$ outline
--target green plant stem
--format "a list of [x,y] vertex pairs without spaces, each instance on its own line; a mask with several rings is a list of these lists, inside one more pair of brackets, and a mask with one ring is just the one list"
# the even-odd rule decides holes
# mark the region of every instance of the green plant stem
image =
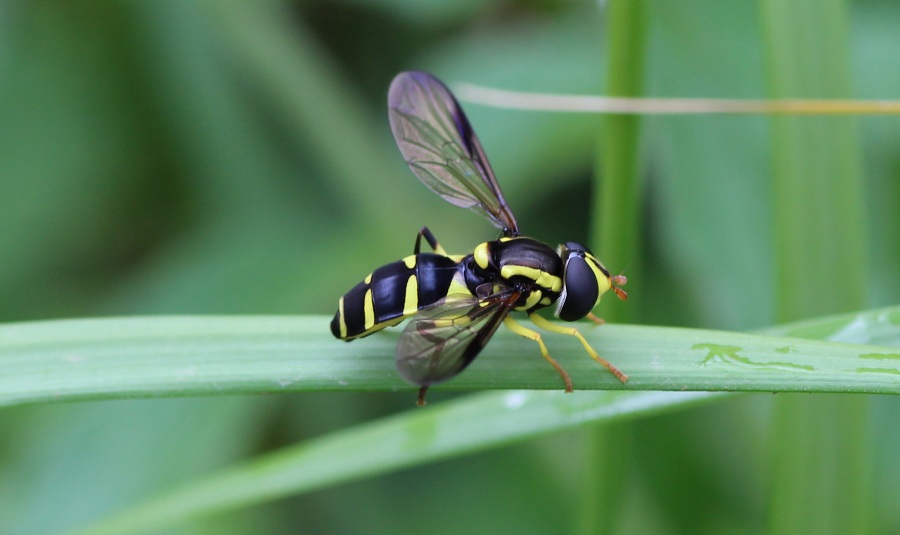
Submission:
[[[633,284],[627,289],[639,292],[641,270],[638,262],[639,146],[641,118],[637,115],[610,115],[602,117],[602,130],[596,154],[593,213],[594,228],[591,233],[599,243],[595,249],[608,267],[618,273],[627,266]],[[630,435],[630,425],[624,423],[615,425],[597,425],[588,430],[586,466],[578,527],[582,533],[609,533],[613,531],[620,507],[630,458],[627,448],[622,449],[622,438]],[[635,97],[643,94],[647,31],[646,7],[643,0],[613,0],[607,5],[606,32],[606,95],[611,96]],[[636,316],[632,305],[604,308],[602,314],[608,321],[632,321]]]
[[[865,259],[861,175],[855,128],[852,118],[773,116],[773,183],[775,226],[775,256],[776,316],[782,321],[858,308],[863,304]],[[773,533],[865,533],[869,508],[867,497],[871,487],[869,457],[866,453],[868,405],[865,399],[783,397],[778,398],[773,433],[775,442],[772,492],[770,496],[770,528]],[[849,97],[848,10],[841,0],[803,0],[792,2],[765,0],[760,4],[771,98]]]
[[[628,290],[639,293],[641,272],[637,254],[638,247],[639,161],[638,157],[641,117],[634,115],[607,115],[602,118],[602,131],[596,155],[594,191],[592,235],[597,243],[595,249],[601,259],[615,274],[627,267],[631,280]],[[610,96],[640,96],[643,91],[645,50],[646,46],[646,10],[643,1],[615,0],[609,3],[606,26],[607,44],[606,94]],[[610,321],[630,321],[634,316],[634,306],[603,308],[603,316]]]

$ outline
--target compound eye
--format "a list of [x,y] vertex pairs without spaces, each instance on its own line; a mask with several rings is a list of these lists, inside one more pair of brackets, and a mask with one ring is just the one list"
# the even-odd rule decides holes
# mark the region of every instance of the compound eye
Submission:
[[[596,273],[588,264],[582,251],[572,250],[566,259],[562,291],[558,301],[556,316],[565,321],[576,321],[586,316],[596,305],[600,295],[599,286]],[[567,248],[571,245],[578,245],[567,243]]]

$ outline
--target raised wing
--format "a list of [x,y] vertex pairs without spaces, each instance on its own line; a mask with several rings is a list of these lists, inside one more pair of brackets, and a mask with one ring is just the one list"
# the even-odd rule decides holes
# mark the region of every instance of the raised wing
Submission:
[[470,209],[485,216],[508,236],[518,235],[517,222],[505,200],[482,147],[461,107],[447,87],[433,75],[418,71],[407,71],[397,75],[391,83],[388,98],[389,118],[395,141],[413,173],[429,188],[453,205]]
[[397,367],[400,374],[406,381],[421,387],[427,387],[454,377],[467,367],[485,346],[521,295],[519,291],[508,289],[481,299],[476,297],[448,299],[422,311],[408,323],[398,342],[397,351]]

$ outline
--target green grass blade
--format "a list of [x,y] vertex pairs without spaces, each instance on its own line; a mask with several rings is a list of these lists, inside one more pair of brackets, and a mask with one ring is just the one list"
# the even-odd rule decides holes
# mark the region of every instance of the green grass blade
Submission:
[[[716,398],[717,394],[673,392],[577,392],[569,396],[557,392],[511,391],[483,393],[390,417],[342,431],[261,457],[251,462],[177,489],[78,531],[80,535],[104,535],[141,532],[191,517],[223,511],[297,493],[495,446],[593,422],[614,422],[674,409]],[[800,323],[779,328],[778,333],[877,344],[872,346],[834,345],[843,348],[882,347],[883,351],[900,347],[900,307]],[[756,337],[760,339],[788,341],[793,345],[806,339]],[[894,375],[895,388],[900,384],[900,378]],[[751,376],[745,368],[739,375]]]
[[[780,116],[772,118],[776,288],[776,317],[782,321],[859,308],[864,301],[866,283],[862,175],[856,126],[852,118]],[[870,508],[869,491],[873,485],[867,449],[868,402],[865,398],[852,399],[828,397],[819,399],[785,396],[778,400],[772,435],[775,441],[769,521],[772,532],[866,533]],[[842,0],[782,2],[769,0],[760,3],[770,94],[774,98],[850,97],[849,12]],[[857,283],[841,283],[849,274]]]
[[[592,246],[609,268],[618,274],[627,266],[632,281],[643,280],[638,251],[640,188],[639,140],[642,120],[640,116],[611,114],[602,117],[602,132],[596,154],[592,227]],[[595,426],[589,430],[588,447],[585,451],[584,487],[581,493],[578,528],[580,533],[609,533],[619,517],[623,495],[620,491],[625,482],[629,451],[625,450],[618,454],[619,463],[610,463],[608,455],[621,444],[621,438],[629,434],[626,423],[616,426]],[[645,3],[641,0],[614,0],[607,5],[605,26],[607,62],[604,93],[609,96],[635,97],[643,95],[645,58],[647,46],[648,20]],[[603,315],[613,322],[632,322],[638,315],[633,306],[603,308]],[[628,289],[641,292],[641,285],[633,286]]]
[[[393,354],[398,334],[397,329],[348,344],[335,341],[326,328],[329,318],[321,316],[283,317],[155,317],[34,322],[0,325],[0,405],[86,399],[230,394],[314,390],[382,390],[413,389],[400,381],[394,369]],[[900,353],[889,348],[720,331],[623,325],[582,326],[587,341],[631,376],[624,386],[589,358],[574,337],[547,334],[548,346],[572,375],[576,389],[772,391],[900,393]],[[481,357],[463,375],[437,388],[454,390],[504,388],[561,389],[560,377],[541,359],[534,343],[502,330]],[[900,307],[847,316],[840,321],[850,333],[870,327],[894,332],[900,328]]]
[[[855,119],[848,117],[822,117],[772,116],[774,209],[776,240],[776,275],[774,280],[779,298],[778,321],[788,321],[820,315],[823,311],[834,312],[858,309],[863,305],[864,284],[842,284],[848,273],[860,278],[864,272],[865,242],[862,194],[862,179]],[[788,3],[776,1],[763,2],[763,25],[769,50],[766,57],[772,98],[850,97],[848,15],[842,1],[809,0]]]
[[[608,115],[603,117],[603,133],[598,148],[596,159],[599,172],[594,185],[594,213],[592,233],[595,241],[595,250],[611,270],[617,273],[627,267],[633,283],[641,280],[638,249],[640,182],[639,146],[641,117],[633,115]],[[647,26],[646,7],[642,1],[614,1],[609,4],[607,30],[608,61],[605,93],[609,96],[640,96],[643,89]],[[604,309],[604,316],[615,321],[628,321],[635,316],[633,306]],[[639,292],[640,287],[632,284],[632,288]]]
[[619,420],[671,410],[715,397],[709,393],[653,392],[581,392],[568,395],[553,392],[511,391],[483,393],[431,407],[426,410],[412,409],[406,413],[342,431],[270,454],[251,462],[174,491],[128,511],[76,532],[80,535],[107,535],[144,532],[190,517],[231,509],[314,489],[500,445],[514,441],[581,425],[586,422]]

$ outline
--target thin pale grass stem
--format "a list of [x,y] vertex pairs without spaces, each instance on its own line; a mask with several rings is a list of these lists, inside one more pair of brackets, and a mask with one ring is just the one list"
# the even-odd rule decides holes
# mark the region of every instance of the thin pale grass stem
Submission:
[[535,93],[503,90],[465,83],[454,84],[454,91],[459,98],[471,102],[494,107],[543,111],[594,113],[663,115],[670,114],[775,114],[798,115],[847,115],[900,114],[900,101],[884,100],[783,99],[765,100],[682,98],[637,98]]

